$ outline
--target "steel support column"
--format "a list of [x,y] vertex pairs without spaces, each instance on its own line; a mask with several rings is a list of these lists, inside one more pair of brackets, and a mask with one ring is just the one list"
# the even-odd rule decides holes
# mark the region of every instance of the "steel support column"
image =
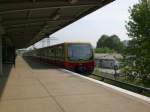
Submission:
[[2,49],[3,49],[2,46],[3,48],[2,43],[2,39],[3,41],[2,36],[5,32],[2,26],[1,25],[0,23],[0,75],[3,75],[3,62]]
[[0,75],[4,74],[3,73],[3,69],[2,56],[2,36],[0,34]]

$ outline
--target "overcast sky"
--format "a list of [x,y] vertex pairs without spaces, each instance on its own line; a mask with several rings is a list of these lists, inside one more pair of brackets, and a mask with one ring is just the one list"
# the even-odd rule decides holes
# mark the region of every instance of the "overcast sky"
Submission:
[[51,44],[74,41],[77,42],[89,42],[94,46],[96,46],[96,43],[99,38],[104,34],[111,35],[115,34],[119,36],[121,40],[124,40],[129,39],[127,35],[126,34],[127,32],[125,28],[125,21],[127,21],[129,16],[129,12],[128,11],[129,7],[131,7],[135,4],[138,3],[138,0],[117,0],[105,6],[83,18],[72,24],[66,27],[51,35],[53,37],[57,37],[57,40],[51,40]]

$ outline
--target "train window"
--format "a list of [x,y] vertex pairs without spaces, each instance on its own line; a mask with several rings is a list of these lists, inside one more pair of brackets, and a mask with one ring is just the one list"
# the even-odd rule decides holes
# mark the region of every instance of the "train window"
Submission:
[[48,56],[51,57],[52,57],[52,50],[50,48],[48,51]]
[[48,57],[48,54],[47,56],[48,52],[46,48],[45,51],[45,57]]
[[40,50],[39,55],[42,56],[43,54],[42,55],[42,50]]
[[59,58],[59,48],[56,48],[56,58]]
[[49,48],[48,53],[47,51],[48,55],[47,53],[48,57],[53,57],[59,59],[63,59],[64,58],[63,47],[62,46],[58,46],[58,47]]
[[88,60],[92,58],[93,57],[92,48],[89,44],[72,44],[68,46],[68,58],[71,60]]
[[46,57],[47,55],[46,49],[44,49],[43,52],[43,56]]
[[51,48],[51,53],[49,54],[51,57],[55,57],[55,52],[54,48]]
[[56,53],[55,55],[55,47],[54,49],[53,47],[52,52],[53,57],[55,57]]
[[62,59],[63,59],[64,55],[63,54],[63,50],[62,46],[59,46],[56,51],[56,54],[57,58]]

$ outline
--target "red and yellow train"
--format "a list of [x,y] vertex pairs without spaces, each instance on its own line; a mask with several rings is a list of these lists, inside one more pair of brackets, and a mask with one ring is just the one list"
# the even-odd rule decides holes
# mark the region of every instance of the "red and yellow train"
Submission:
[[27,56],[31,56],[33,57],[40,58],[42,60],[51,64],[54,64],[58,66],[62,67],[66,69],[73,70],[73,71],[85,74],[87,74],[91,73],[94,69],[94,55],[92,47],[90,43],[62,43],[57,45],[46,47],[35,50],[30,51],[24,54]]

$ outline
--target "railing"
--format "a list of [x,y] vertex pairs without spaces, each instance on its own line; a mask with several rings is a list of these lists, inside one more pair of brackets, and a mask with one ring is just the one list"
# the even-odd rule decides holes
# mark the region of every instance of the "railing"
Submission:
[[93,74],[91,75],[101,78],[100,80],[111,84],[125,89],[138,93],[146,96],[150,97],[150,88],[147,88],[139,86],[132,84],[126,83],[116,80],[102,76],[97,75]]

